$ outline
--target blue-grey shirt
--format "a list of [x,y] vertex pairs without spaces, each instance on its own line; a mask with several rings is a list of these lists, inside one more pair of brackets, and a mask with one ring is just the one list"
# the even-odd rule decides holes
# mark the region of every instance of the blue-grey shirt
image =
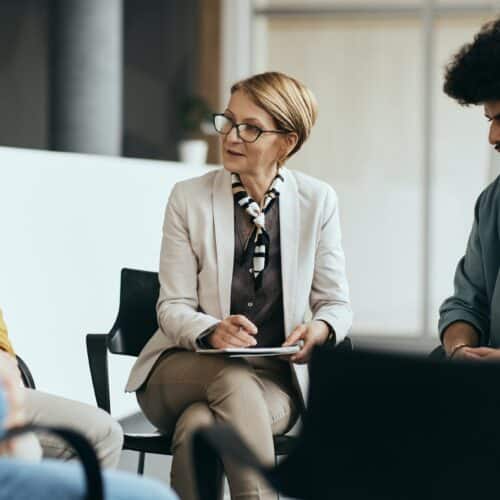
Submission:
[[445,301],[440,308],[439,331],[441,336],[446,328],[452,323],[458,321],[468,322],[477,330],[480,336],[480,344],[495,347],[500,347],[500,290],[499,279],[500,257],[500,176],[481,193],[476,203],[474,214],[474,220],[464,257],[459,262],[456,270],[454,284],[454,294]]

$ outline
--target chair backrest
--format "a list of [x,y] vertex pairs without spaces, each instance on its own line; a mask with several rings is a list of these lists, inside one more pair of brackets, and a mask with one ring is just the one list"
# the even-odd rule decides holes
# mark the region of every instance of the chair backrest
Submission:
[[108,335],[108,347],[111,353],[137,356],[148,341],[158,328],[156,313],[156,304],[159,293],[158,273],[154,272],[124,268],[121,272],[120,299],[118,315],[112,328]]
[[23,384],[27,388],[36,389],[34,379],[27,365],[22,358],[18,355],[16,355],[17,361]]
[[340,352],[316,349],[312,358],[308,409],[297,445],[292,452],[273,472],[273,481],[284,493],[297,498],[387,499],[402,498],[484,498],[495,490],[500,468],[500,394],[498,387],[500,364],[482,363],[452,363],[416,357],[354,351]]

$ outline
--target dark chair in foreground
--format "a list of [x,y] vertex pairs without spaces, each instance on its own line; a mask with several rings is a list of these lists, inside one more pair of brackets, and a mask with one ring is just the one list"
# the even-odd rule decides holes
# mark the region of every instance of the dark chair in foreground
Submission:
[[81,461],[84,472],[86,487],[85,500],[103,500],[103,482],[102,475],[96,454],[90,442],[83,436],[76,432],[66,428],[62,428],[33,425],[28,425],[20,427],[14,428],[6,432],[0,440],[0,445],[10,439],[29,432],[40,432],[52,434],[65,441],[70,444]]
[[295,449],[276,467],[263,467],[230,426],[216,426],[196,432],[193,439],[194,453],[204,461],[196,470],[198,489],[203,500],[215,499],[209,485],[203,482],[202,468],[216,457],[237,460],[261,472],[277,491],[293,498],[353,500],[481,499],[498,497],[500,468],[500,394],[498,387],[500,364],[448,363],[425,358],[363,352],[336,352],[318,348],[314,352],[310,367],[311,375],[308,409]]
[[443,360],[447,359],[447,356],[445,351],[442,345],[440,345],[433,349],[429,355],[429,359],[438,361],[439,360]]
[[[107,357],[108,351],[120,355],[138,356],[144,346],[157,329],[156,304],[159,293],[158,273],[124,268],[121,272],[120,302],[118,315],[112,328],[107,334],[88,334],[86,338],[87,352],[95,395],[98,406],[109,413],[111,413]],[[171,454],[169,437],[157,432],[146,434],[125,433],[123,449],[139,451],[138,473],[143,474],[146,453]],[[295,439],[291,436],[284,435],[275,437],[275,455],[287,455],[293,447]]]

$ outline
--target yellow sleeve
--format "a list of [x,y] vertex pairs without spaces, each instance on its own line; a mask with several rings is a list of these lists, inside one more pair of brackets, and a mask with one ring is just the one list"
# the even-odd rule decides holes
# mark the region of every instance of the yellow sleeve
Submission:
[[2,315],[2,311],[0,309],[0,349],[4,350],[13,355],[15,354],[11,344],[8,338],[8,332]]

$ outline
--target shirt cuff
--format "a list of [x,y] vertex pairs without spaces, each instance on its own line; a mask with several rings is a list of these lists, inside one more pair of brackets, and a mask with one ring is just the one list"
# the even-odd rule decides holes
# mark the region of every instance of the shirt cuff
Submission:
[[325,342],[325,344],[332,342],[335,346],[336,342],[336,337],[334,328],[325,320],[323,319],[319,319],[316,321],[321,321],[327,325],[328,329],[328,336]]
[[478,334],[480,345],[488,345],[488,332],[484,331],[480,322],[471,314],[468,311],[457,310],[451,311],[441,317],[439,323],[439,337],[442,344],[444,335],[447,328],[456,322],[462,322],[470,324],[475,329]]
[[214,325],[201,332],[199,336],[197,337],[196,342],[197,347],[203,349],[209,349],[213,347],[208,343],[207,337],[217,329],[218,323]]

